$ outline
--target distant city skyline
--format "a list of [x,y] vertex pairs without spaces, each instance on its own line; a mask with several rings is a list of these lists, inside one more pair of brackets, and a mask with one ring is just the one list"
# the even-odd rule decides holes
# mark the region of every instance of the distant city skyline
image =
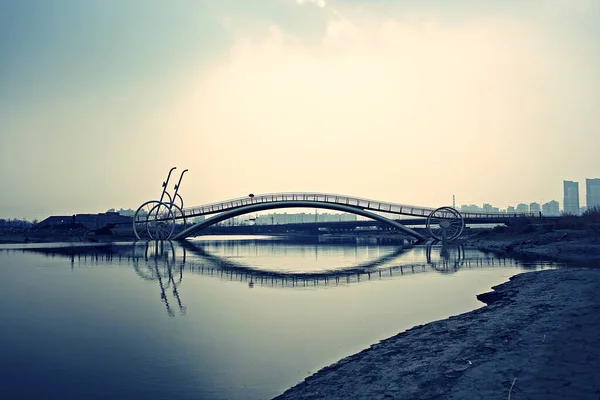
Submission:
[[57,215],[101,212],[112,207],[136,209],[141,203],[159,196],[160,185],[171,165],[189,169],[180,189],[187,205],[205,204],[255,193],[290,192],[324,192],[430,207],[452,204],[453,193],[458,204],[516,205],[562,200],[560,180],[578,181],[582,189],[586,178],[600,176],[600,159],[595,145],[600,127],[600,23],[599,0],[407,1],[334,0],[316,3],[292,0],[143,2],[30,1],[6,0],[0,2],[0,83],[0,218],[40,218]]

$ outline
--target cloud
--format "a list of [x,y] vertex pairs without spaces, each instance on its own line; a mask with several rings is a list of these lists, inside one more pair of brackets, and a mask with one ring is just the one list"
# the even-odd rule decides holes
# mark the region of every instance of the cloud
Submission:
[[368,16],[351,21],[330,19],[319,42],[309,42],[273,24],[263,36],[240,39],[210,73],[202,77],[169,118],[169,132],[179,132],[184,142],[189,143],[179,156],[194,161],[201,148],[203,163],[220,173],[207,178],[207,192],[222,193],[223,178],[245,185],[241,193],[293,190],[320,190],[421,204],[440,205],[455,192],[474,201],[495,199],[499,202],[540,198],[539,190],[552,179],[559,181],[565,172],[564,167],[550,160],[569,154],[578,154],[568,168],[593,162],[593,152],[583,144],[590,139],[568,121],[578,120],[577,127],[598,126],[598,117],[584,112],[580,104],[598,104],[598,95],[585,83],[594,68],[587,70],[580,58],[544,39],[544,33],[513,20],[489,19],[450,24],[435,18],[389,18],[385,16]]
[[296,0],[296,2],[300,5],[311,3],[316,4],[318,7],[323,8],[327,5],[326,4],[325,0]]

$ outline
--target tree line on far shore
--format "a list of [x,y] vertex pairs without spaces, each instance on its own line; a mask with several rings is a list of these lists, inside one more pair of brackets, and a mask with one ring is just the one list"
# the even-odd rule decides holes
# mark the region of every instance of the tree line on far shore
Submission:
[[0,232],[20,232],[29,229],[39,222],[35,219],[29,222],[27,219],[9,218],[8,219],[0,218]]

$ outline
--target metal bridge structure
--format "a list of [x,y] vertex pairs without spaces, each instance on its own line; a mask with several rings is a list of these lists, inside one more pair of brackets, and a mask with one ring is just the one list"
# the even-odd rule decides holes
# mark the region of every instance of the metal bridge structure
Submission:
[[[196,235],[203,229],[234,217],[262,211],[284,208],[306,208],[325,209],[350,213],[384,223],[421,241],[432,239],[443,241],[454,240],[460,236],[465,226],[465,218],[483,223],[505,223],[507,219],[534,217],[535,213],[516,213],[512,214],[500,213],[471,212],[461,213],[453,207],[445,206],[435,208],[388,202],[336,194],[298,192],[261,194],[257,195],[251,194],[247,196],[199,206],[183,208],[183,200],[178,192],[183,176],[187,169],[183,171],[172,195],[167,191],[168,181],[175,166],[169,172],[167,179],[163,184],[163,191],[159,199],[145,202],[136,211],[133,220],[133,231],[139,240],[182,240]],[[399,222],[399,216],[426,219],[426,225],[429,238]],[[188,219],[201,216],[208,217],[204,221],[188,226]]]

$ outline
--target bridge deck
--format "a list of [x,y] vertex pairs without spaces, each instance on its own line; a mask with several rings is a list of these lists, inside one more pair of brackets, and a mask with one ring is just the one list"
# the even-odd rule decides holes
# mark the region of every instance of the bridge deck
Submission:
[[[310,193],[277,193],[269,194],[257,195],[253,197],[245,197],[204,205],[186,208],[183,210],[186,217],[193,217],[214,214],[254,204],[293,201],[306,201],[339,204],[371,211],[402,215],[422,217],[427,217],[431,212],[435,210],[434,208],[401,204],[385,202],[355,197],[332,194]],[[463,212],[463,217],[467,218],[490,219],[504,219],[508,217],[532,217],[537,215],[534,213],[497,213]],[[447,217],[452,217],[449,213]],[[175,217],[181,217],[179,214]]]

